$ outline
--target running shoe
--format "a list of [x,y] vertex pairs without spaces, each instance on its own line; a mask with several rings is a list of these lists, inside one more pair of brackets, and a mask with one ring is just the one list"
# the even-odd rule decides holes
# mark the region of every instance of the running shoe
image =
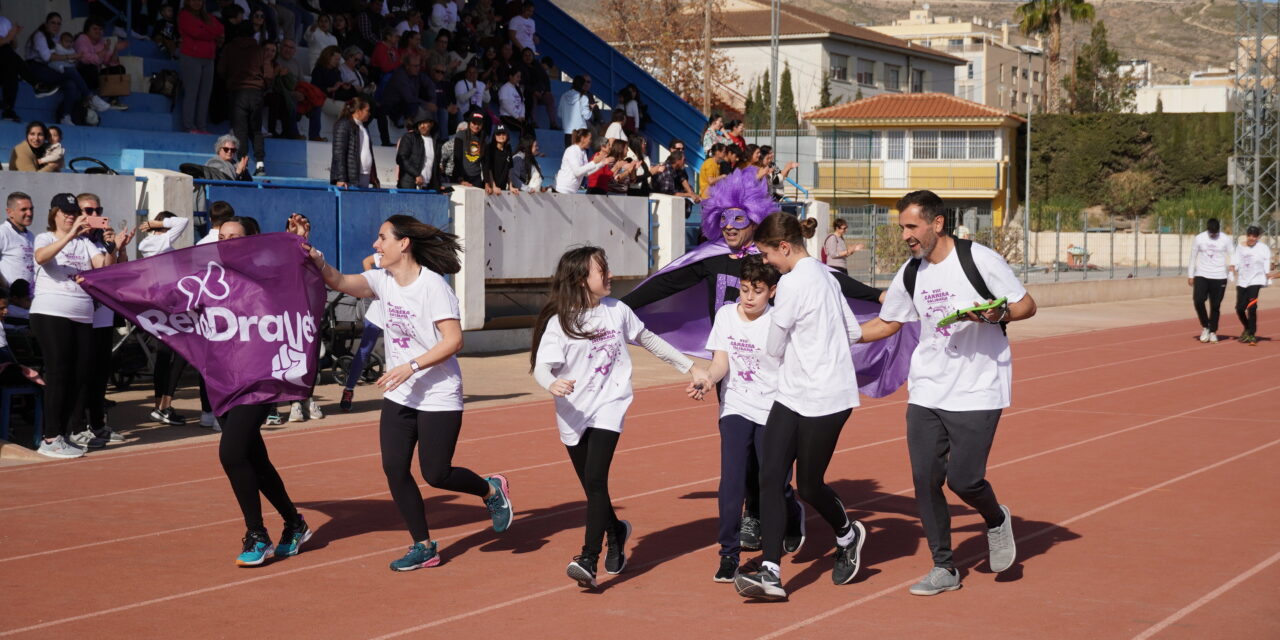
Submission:
[[242,540],[243,546],[242,551],[237,558],[236,565],[243,567],[258,566],[264,563],[272,554],[271,540],[265,530],[248,530]]
[[797,553],[804,543],[806,538],[806,530],[805,509],[803,503],[797,502],[798,510],[798,514],[795,518],[789,519],[783,541],[783,548],[786,553],[794,554]]
[[265,421],[266,425],[274,426],[278,426],[283,424],[285,420],[283,416],[277,410],[273,409],[268,415]]
[[312,533],[303,516],[299,513],[297,523],[286,523],[279,542],[275,549],[274,556],[279,557],[287,557],[297,555],[300,551],[300,546],[312,537]]
[[616,523],[614,530],[609,532],[606,551],[605,566],[606,572],[613,575],[621,573],[626,566],[627,560],[625,553],[625,545],[631,535],[632,527],[628,520],[621,520]]
[[928,596],[936,595],[945,591],[950,591],[959,589],[961,585],[958,573],[953,569],[947,569],[939,567],[933,567],[927,575],[909,588],[909,593],[913,595]]
[[1000,526],[989,529],[987,533],[989,548],[989,563],[991,570],[997,573],[1004,571],[1014,564],[1016,556],[1016,543],[1012,529],[1012,520],[1010,511],[1006,505],[1000,505],[1000,509],[1004,514],[1004,521]]
[[94,430],[94,435],[99,438],[105,439],[109,442],[123,442],[124,438],[123,435],[106,426],[101,427],[101,428]]
[[491,516],[494,530],[500,533],[508,530],[513,518],[513,509],[509,497],[509,484],[504,475],[496,474],[486,479],[495,490],[492,495],[484,499],[485,504]]
[[151,418],[164,425],[176,426],[185,424],[185,418],[175,413],[171,407],[167,408],[153,410],[150,414]]
[[1209,332],[1208,342],[1216,344],[1219,340],[1215,332]]
[[304,422],[306,418],[303,411],[303,407],[301,402],[292,402],[290,412],[288,418],[288,422]]
[[344,389],[341,396],[340,405],[340,409],[344,412],[350,412],[352,409],[353,397],[354,393],[353,389]]
[[319,419],[323,419],[325,415],[319,404],[313,396],[307,400],[306,411],[310,419],[318,420]]
[[1200,334],[1199,341],[1203,343],[1209,342],[1209,338],[1210,332],[1207,327],[1202,329],[1202,333]]
[[85,430],[71,435],[70,440],[71,444],[87,450],[92,450],[105,448],[107,444],[107,439],[98,437],[91,429],[86,428]]
[[423,568],[437,567],[441,562],[441,557],[438,552],[438,545],[436,541],[431,541],[429,547],[419,542],[410,547],[405,556],[390,563],[390,568],[395,571],[405,572]]
[[758,518],[748,515],[744,515],[742,519],[740,530],[740,545],[743,550],[754,551],[761,549],[761,523]]
[[1246,344],[1250,343],[1253,337],[1249,332],[1245,331],[1238,337],[1238,341],[1242,343],[1246,343]]
[[847,584],[853,580],[860,567],[860,554],[866,538],[865,528],[860,521],[855,520],[851,522],[854,539],[847,545],[842,546],[837,543],[836,556],[836,561],[832,571],[832,577],[834,584],[839,585]]
[[215,415],[211,412],[202,412],[200,419],[200,427],[208,428],[215,432],[221,432],[220,424]]
[[85,453],[84,449],[77,447],[66,442],[60,434],[53,439],[43,441],[37,450],[37,454],[52,458],[67,459],[82,457]]
[[779,575],[767,568],[763,567],[756,570],[738,573],[734,581],[735,586],[742,597],[776,600],[785,599],[787,595],[785,590],[782,586]]
[[598,556],[582,554],[574,557],[567,567],[566,574],[572,579],[576,581],[579,587],[586,589],[597,587],[596,574],[596,569],[598,561]]
[[719,563],[719,567],[717,571],[714,575],[713,580],[718,583],[733,583],[738,571],[738,562],[736,558],[729,556],[721,556]]

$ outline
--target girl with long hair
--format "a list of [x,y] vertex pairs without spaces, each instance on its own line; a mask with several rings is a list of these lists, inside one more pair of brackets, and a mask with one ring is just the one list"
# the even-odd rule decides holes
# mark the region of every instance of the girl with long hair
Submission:
[[463,399],[461,374],[456,356],[463,343],[458,300],[443,276],[457,273],[461,267],[458,254],[462,249],[457,237],[403,214],[389,217],[381,226],[373,248],[381,256],[380,267],[360,274],[344,274],[325,262],[323,255],[312,247],[311,255],[329,288],[359,298],[377,297],[383,306],[387,372],[375,383],[384,390],[380,427],[382,462],[391,493],[414,541],[405,556],[390,563],[391,570],[404,571],[436,566],[442,561],[436,541],[431,540],[421,493],[410,472],[415,446],[423,476],[432,487],[481,497],[490,513],[495,532],[504,532],[513,518],[507,478],[496,474],[486,479],[468,469],[451,465],[462,424]]
[[648,329],[623,302],[607,296],[611,293],[611,276],[603,249],[589,246],[572,249],[562,255],[552,279],[549,298],[539,315],[534,329],[530,361],[534,379],[554,396],[559,433],[588,500],[583,552],[572,559],[566,573],[583,588],[595,588],[599,555],[604,537],[608,535],[605,571],[618,575],[626,565],[625,544],[631,533],[631,524],[616,517],[608,491],[609,470],[632,396],[632,367],[626,343],[637,343],[683,373],[691,373],[694,384],[709,384],[707,372]]

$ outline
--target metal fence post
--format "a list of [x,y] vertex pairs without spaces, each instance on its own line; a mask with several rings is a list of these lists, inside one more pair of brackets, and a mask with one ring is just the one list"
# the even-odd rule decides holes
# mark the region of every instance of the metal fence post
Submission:
[[1156,272],[1157,277],[1161,277],[1162,273],[1162,231],[1161,220],[1158,215],[1155,220],[1156,226],[1157,252],[1157,263]]
[[1116,229],[1114,216],[1111,216],[1110,235],[1110,266],[1109,279],[1115,279],[1115,260],[1114,245]]
[[870,214],[871,238],[870,281],[872,287],[876,287],[877,255],[878,229],[876,225],[876,217],[873,207]]
[[1059,267],[1060,245],[1061,223],[1061,212],[1055,212],[1055,247],[1054,256],[1052,261],[1054,269],[1054,280],[1055,282],[1059,281]]
[[1089,269],[1089,259],[1090,255],[1088,249],[1088,235],[1089,231],[1088,224],[1088,216],[1087,212],[1081,212],[1082,221],[1083,243],[1083,257],[1082,280],[1087,280]]
[[1180,218],[1178,228],[1179,241],[1178,258],[1178,273],[1180,276],[1183,272],[1182,260],[1184,255],[1183,250],[1183,232],[1184,220]]
[[1138,244],[1141,239],[1140,234],[1140,221],[1136,213],[1134,216],[1134,260],[1133,273],[1132,277],[1137,278],[1138,274],[1139,248]]

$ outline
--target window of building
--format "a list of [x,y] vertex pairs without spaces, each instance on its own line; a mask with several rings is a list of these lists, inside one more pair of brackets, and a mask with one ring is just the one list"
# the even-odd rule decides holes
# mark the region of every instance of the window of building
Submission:
[[1015,79],[1018,77],[1019,71],[1019,67],[1015,65],[1013,66],[1012,67],[1012,78]]
[[912,159],[930,160],[938,158],[938,131],[914,131],[912,137]]
[[905,150],[904,146],[905,138],[905,131],[899,130],[886,131],[887,160],[901,160],[905,158]]
[[1036,83],[1041,81],[1041,72],[1039,71],[1034,71],[1033,74],[1033,79]]
[[914,93],[925,92],[925,70],[912,69],[911,72],[911,85],[910,90]]
[[1027,68],[1024,67],[1022,70],[1022,79],[1027,79],[1028,77],[1028,72]]
[[901,67],[894,65],[885,65],[885,89],[892,91],[901,91]]
[[966,159],[966,153],[967,131],[942,131],[940,134],[940,159]]
[[948,40],[948,49],[958,51],[963,49],[964,43],[963,38],[953,38]]
[[1012,90],[1014,91],[1011,91],[1011,102],[1013,106],[1016,106],[1018,99],[1018,93],[1016,90]]
[[881,140],[879,131],[858,131],[853,134],[852,149],[852,160],[879,160],[881,155]]
[[872,86],[875,84],[874,73],[875,62],[871,60],[858,59],[857,64],[857,75],[856,79],[858,84],[866,86]]
[[999,73],[999,78],[1000,82],[1004,82],[1006,78],[1005,77],[1005,66],[1002,62],[998,67]]
[[845,160],[850,159],[854,131],[827,130],[821,135],[821,160]]
[[975,64],[971,61],[967,63],[967,79],[971,80],[974,79],[974,70]]
[[848,77],[848,66],[849,58],[845,55],[832,53],[830,56],[830,64],[829,75],[832,80],[847,81]]
[[991,130],[977,130],[968,132],[968,157],[971,159],[985,159],[989,160],[995,158],[995,132]]

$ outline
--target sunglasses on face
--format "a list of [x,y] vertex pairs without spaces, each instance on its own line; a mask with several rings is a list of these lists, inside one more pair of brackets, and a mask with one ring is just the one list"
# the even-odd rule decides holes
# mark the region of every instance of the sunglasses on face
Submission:
[[81,210],[84,214],[91,215],[101,215],[104,210],[101,206],[97,207],[82,207]]
[[225,152],[234,152],[238,149],[235,147],[224,147],[219,150]]

